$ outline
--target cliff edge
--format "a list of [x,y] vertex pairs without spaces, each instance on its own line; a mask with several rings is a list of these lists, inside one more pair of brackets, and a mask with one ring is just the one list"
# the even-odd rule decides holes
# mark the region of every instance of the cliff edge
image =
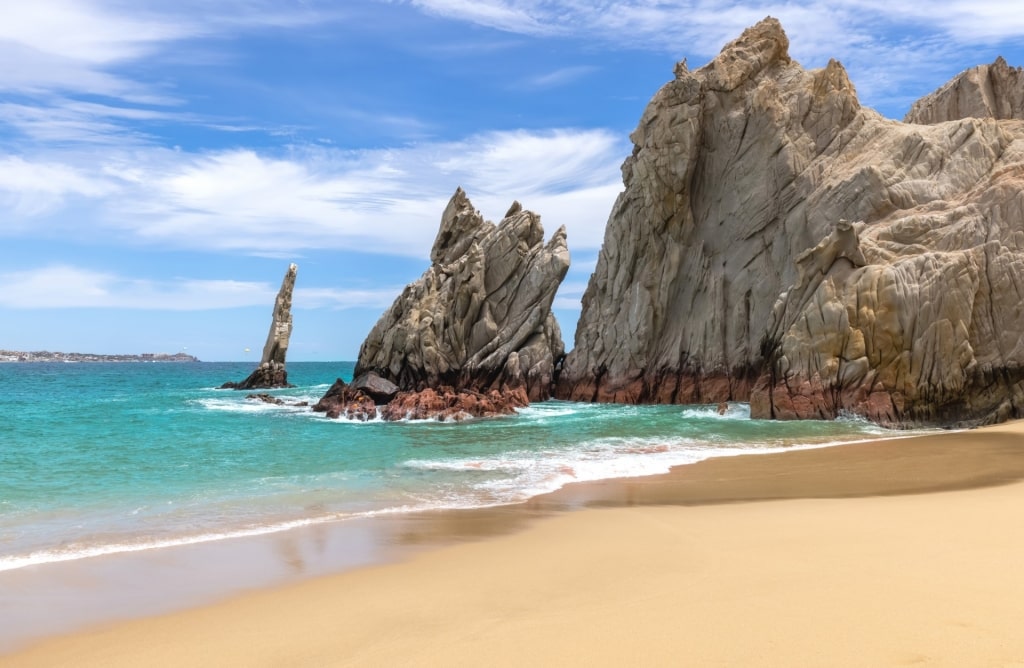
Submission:
[[[788,56],[788,39],[778,21],[769,17],[747,30],[704,67],[690,72],[684,60],[649,104],[631,137],[635,148],[622,167],[624,187],[611,212],[597,265],[584,296],[574,349],[566,358],[556,396],[579,400],[673,403],[749,400],[754,417],[829,418],[849,411],[892,426],[989,422],[1024,415],[1024,122],[963,113],[965,104],[954,114],[940,90],[915,107],[915,124],[892,121],[861,105],[841,63],[808,72]],[[1013,100],[1013,94],[1000,92],[992,100]]]

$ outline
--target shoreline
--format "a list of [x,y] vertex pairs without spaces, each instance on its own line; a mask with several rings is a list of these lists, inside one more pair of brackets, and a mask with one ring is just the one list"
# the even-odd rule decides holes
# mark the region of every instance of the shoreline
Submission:
[[[481,511],[499,507],[514,506],[531,503],[536,499],[559,493],[566,487],[612,484],[639,479],[647,480],[664,476],[671,476],[676,469],[683,469],[710,459],[719,459],[740,456],[765,456],[805,450],[844,447],[878,441],[914,438],[918,436],[953,432],[937,431],[861,438],[847,441],[796,442],[766,447],[760,450],[709,450],[710,454],[694,461],[668,464],[668,470],[645,474],[615,475],[605,478],[586,478],[559,483],[561,487],[535,492],[532,497],[515,500],[504,500],[462,507],[430,506],[415,509],[388,507],[345,515],[341,511],[325,516],[291,517],[273,520],[261,525],[238,528],[210,529],[208,533],[149,539],[145,541],[130,541],[79,546],[75,552],[64,549],[43,549],[25,554],[0,557],[0,573],[33,567],[44,568],[53,565],[94,558],[117,557],[133,553],[182,548],[224,541],[244,540],[326,525],[353,522],[371,522],[386,516],[410,517],[424,514]],[[3,637],[0,632],[0,652]]]
[[[2,580],[11,611],[32,604],[33,588],[53,579],[40,614],[53,616],[53,599],[64,584],[79,587],[80,601],[61,610],[65,621],[40,634],[23,627],[21,639],[0,646],[0,661],[27,661],[32,666],[32,657],[58,657],[62,647],[78,647],[88,658],[109,638],[143,627],[172,624],[217,610],[241,606],[253,599],[286,595],[319,582],[329,585],[339,578],[361,582],[384,569],[409,570],[452,550],[525,540],[554,522],[571,525],[595,513],[613,512],[628,515],[660,508],[683,512],[687,509],[776,506],[780,501],[819,505],[827,500],[864,499],[931,493],[925,499],[972,490],[997,488],[1024,499],[1023,486],[1011,484],[1024,479],[1024,421],[980,429],[871,441],[832,447],[714,458],[676,468],[664,475],[575,483],[519,504],[480,509],[439,511],[311,527],[258,537],[142,553],[94,558],[43,573],[43,568]],[[96,590],[120,586],[134,594],[125,600],[104,602]],[[218,579],[234,577],[237,585],[225,588]],[[246,582],[238,582],[242,564],[248,572]],[[124,648],[126,658],[133,655],[130,641]],[[145,643],[133,646],[136,653],[145,650]],[[31,626],[32,615],[20,617]],[[96,610],[107,613],[97,621]],[[112,657],[103,652],[103,663]]]

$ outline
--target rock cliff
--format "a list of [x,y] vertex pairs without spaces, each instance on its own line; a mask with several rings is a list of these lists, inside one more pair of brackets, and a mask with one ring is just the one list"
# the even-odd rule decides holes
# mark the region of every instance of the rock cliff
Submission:
[[286,272],[280,289],[275,300],[271,324],[263,351],[260,365],[245,380],[238,382],[226,382],[221,389],[237,389],[241,390],[291,387],[287,380],[286,355],[292,329],[292,317],[291,313],[292,295],[297,274],[297,265],[292,262]]
[[[551,310],[553,298],[570,265],[564,227],[557,230],[546,244],[539,216],[514,203],[499,225],[484,220],[460,187],[447,204],[431,253],[431,264],[422,277],[408,286],[379,320],[362,345],[355,371],[356,379],[372,374],[393,383],[400,391],[380,413],[387,418],[499,414],[551,396],[555,370],[565,351],[560,332]],[[325,411],[345,413],[345,407],[323,405]],[[338,389],[335,394],[344,401],[355,397]]]
[[1024,119],[1024,69],[1011,67],[1000,57],[990,65],[981,65],[967,70],[933,93],[915,102],[904,119],[906,123],[932,124],[969,118]]
[[[612,209],[597,266],[585,293],[575,347],[566,359],[556,394],[579,400],[680,403],[749,400],[755,417],[833,417],[846,410],[892,425],[990,421],[1024,415],[1024,122],[970,117],[927,125],[892,121],[861,105],[842,65],[834,60],[822,69],[807,71],[788,56],[788,39],[777,20],[769,18],[747,30],[704,67],[691,72],[683,61],[650,103],[631,137],[635,148],[622,167],[624,188]],[[914,118],[956,116],[940,90],[915,107]],[[1001,91],[992,100],[1014,99]]]

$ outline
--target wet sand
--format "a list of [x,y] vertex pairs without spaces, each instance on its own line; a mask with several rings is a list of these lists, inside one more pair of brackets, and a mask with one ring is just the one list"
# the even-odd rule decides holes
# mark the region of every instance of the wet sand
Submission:
[[[161,615],[128,606],[112,617],[135,617],[49,638],[0,659],[1,665],[247,665],[902,665],[1024,665],[1024,568],[1024,422],[994,428],[776,454],[727,457],[678,468],[669,475],[575,485],[520,505],[484,510],[430,513],[366,523],[360,549],[353,550],[353,527],[331,526],[211,547],[95,561],[118,573],[150,603],[173,597],[175,578],[199,572],[196,597],[239,569],[258,571],[258,576],[240,582],[228,600]],[[90,583],[97,567],[79,564],[59,572]],[[65,614],[58,601],[49,610],[56,619]],[[49,577],[43,569],[17,578]],[[196,605],[183,599],[170,607]]]

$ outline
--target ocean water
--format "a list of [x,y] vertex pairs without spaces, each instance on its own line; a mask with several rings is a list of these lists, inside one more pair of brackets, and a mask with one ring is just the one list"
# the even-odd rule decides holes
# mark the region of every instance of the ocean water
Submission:
[[[533,405],[514,416],[457,423],[426,422],[370,423],[329,420],[305,407],[271,405],[246,399],[246,392],[216,389],[223,381],[243,379],[254,367],[249,363],[146,363],[0,364],[0,536],[0,570],[89,557],[287,530],[293,527],[383,514],[516,503],[575,481],[654,474],[710,457],[824,446],[897,434],[860,420],[781,422],[750,420],[748,406],[734,403],[722,417],[709,406],[623,406],[551,401]],[[350,380],[352,363],[289,363],[289,379],[298,387],[270,392],[289,401],[315,402],[338,376]]]

